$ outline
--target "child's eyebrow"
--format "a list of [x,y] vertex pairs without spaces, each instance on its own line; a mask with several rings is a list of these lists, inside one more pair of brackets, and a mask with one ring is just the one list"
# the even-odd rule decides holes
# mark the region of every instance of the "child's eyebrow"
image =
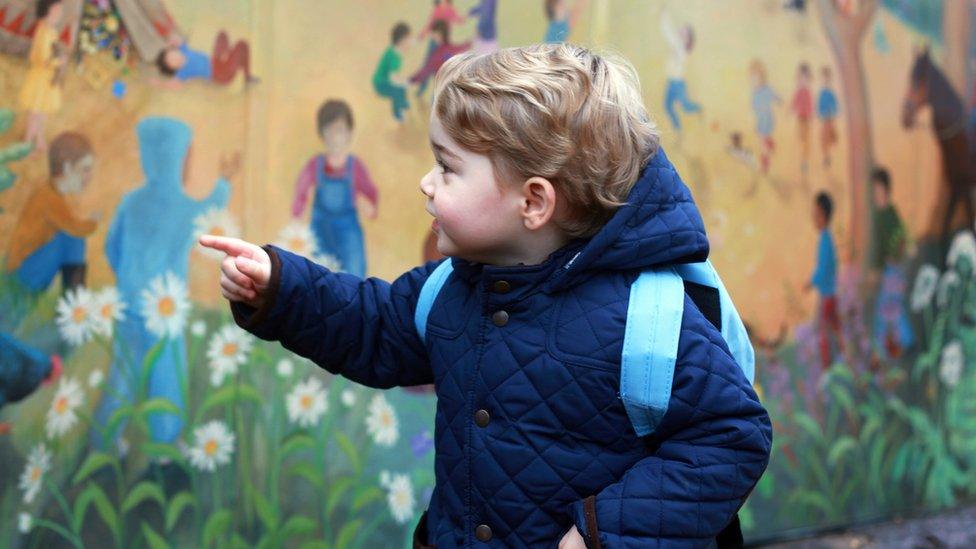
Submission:
[[461,158],[457,154],[453,152],[448,148],[433,141],[431,141],[431,146],[435,152],[449,156],[460,162]]

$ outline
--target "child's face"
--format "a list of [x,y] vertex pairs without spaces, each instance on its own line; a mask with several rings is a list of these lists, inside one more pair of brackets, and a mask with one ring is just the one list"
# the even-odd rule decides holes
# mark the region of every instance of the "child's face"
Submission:
[[351,142],[352,135],[352,131],[348,123],[344,118],[340,117],[327,124],[322,130],[321,136],[326,153],[336,155],[345,153],[348,149]]
[[487,264],[502,264],[516,247],[523,227],[520,209],[523,197],[516,186],[496,180],[490,158],[486,155],[464,150],[447,134],[436,115],[431,115],[429,135],[437,164],[420,181],[420,190],[427,198],[426,210],[435,218],[432,227],[437,236],[437,249],[442,254]]
[[394,48],[400,52],[404,52],[408,47],[411,41],[412,34],[407,33],[398,41],[394,44]]
[[822,230],[827,226],[827,222],[826,217],[823,211],[819,205],[814,201],[813,208],[813,221],[815,226],[818,230]]
[[185,56],[178,48],[171,48],[165,52],[165,64],[174,71],[181,69],[186,62]]
[[567,9],[566,4],[564,0],[556,0],[553,4],[553,15],[555,20],[561,20],[565,18]]
[[872,191],[873,201],[876,208],[882,208],[888,205],[890,198],[887,190],[882,184],[875,182],[872,187]]
[[48,11],[47,18],[48,21],[54,24],[58,24],[60,22],[62,14],[62,2],[57,2],[50,6]]
[[89,154],[71,163],[65,162],[61,174],[56,179],[55,183],[57,187],[62,194],[75,194],[84,190],[91,183],[94,161],[93,155]]
[[809,83],[809,74],[801,70],[797,74],[797,82],[800,87],[807,86]]

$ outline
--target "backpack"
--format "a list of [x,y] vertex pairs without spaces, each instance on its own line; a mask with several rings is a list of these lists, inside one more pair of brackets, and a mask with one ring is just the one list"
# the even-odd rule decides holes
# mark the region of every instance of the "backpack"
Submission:
[[[689,296],[705,317],[720,332],[732,355],[750,383],[754,382],[755,356],[747,331],[714,267],[707,261],[698,263],[670,265],[643,271],[631,286],[621,361],[620,396],[636,433],[643,437],[653,433],[668,409],[677,354],[685,295]],[[439,264],[424,283],[418,299],[414,318],[417,331],[422,341],[426,341],[427,320],[435,299],[453,270],[449,257]],[[737,514],[719,535],[717,541],[720,547],[741,546],[743,541]]]

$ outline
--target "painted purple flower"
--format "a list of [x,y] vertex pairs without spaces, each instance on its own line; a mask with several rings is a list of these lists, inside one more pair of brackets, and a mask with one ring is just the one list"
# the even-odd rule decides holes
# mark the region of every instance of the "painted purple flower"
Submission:
[[433,440],[429,431],[425,430],[411,438],[411,446],[415,457],[419,458],[426,454],[433,446]]

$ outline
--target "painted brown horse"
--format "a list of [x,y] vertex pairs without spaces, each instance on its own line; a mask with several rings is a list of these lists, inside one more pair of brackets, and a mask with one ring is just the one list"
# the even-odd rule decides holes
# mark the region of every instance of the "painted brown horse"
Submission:
[[968,127],[968,118],[962,101],[946,77],[932,61],[927,47],[917,53],[911,72],[908,91],[903,105],[902,123],[905,128],[913,128],[917,111],[926,105],[932,106],[932,128],[939,145],[945,178],[949,189],[949,198],[943,219],[940,241],[945,245],[956,209],[961,207],[966,216],[967,228],[973,230],[976,219],[976,210],[973,199],[973,190],[976,185],[976,156]]

